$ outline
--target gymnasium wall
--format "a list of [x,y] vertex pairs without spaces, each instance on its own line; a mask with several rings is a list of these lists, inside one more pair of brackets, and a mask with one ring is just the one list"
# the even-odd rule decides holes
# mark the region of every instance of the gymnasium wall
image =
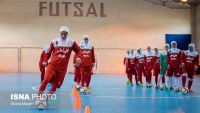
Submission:
[[199,50],[200,48],[200,6],[199,4],[196,8],[196,45]]
[[34,48],[24,48],[18,52],[15,48],[0,48],[0,72],[17,72],[20,67],[21,72],[38,72],[39,70],[38,65],[41,49],[35,47],[41,47],[48,43],[59,35],[59,28],[63,25],[69,26],[70,32],[69,36],[79,43],[85,33],[90,36],[90,42],[94,45],[96,52],[98,55],[98,69],[99,73],[124,73],[123,57],[125,56],[125,49],[130,48],[146,48],[147,44],[153,47],[158,46],[156,47],[162,48],[165,43],[165,34],[190,34],[190,9],[171,9],[150,3],[143,0],[88,0],[83,2],[82,0],[56,0],[56,2],[52,0],[0,0],[0,47],[32,47]]

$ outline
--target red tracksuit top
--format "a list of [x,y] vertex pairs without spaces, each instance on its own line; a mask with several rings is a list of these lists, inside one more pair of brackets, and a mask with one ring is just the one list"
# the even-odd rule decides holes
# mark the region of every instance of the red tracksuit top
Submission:
[[95,58],[94,47],[90,44],[89,44],[86,46],[82,45],[80,46],[82,55],[82,59],[81,66],[92,66],[93,63],[95,63]]
[[199,64],[199,56],[198,52],[195,51],[191,52],[188,50],[186,51],[182,54],[182,58],[180,59],[182,59],[182,63],[184,63],[186,68],[193,69],[194,69],[194,66],[198,66]]
[[150,54],[146,54],[145,57],[145,66],[153,66],[154,64],[153,60],[154,54],[152,53]]
[[153,68],[155,69],[159,69],[160,67],[160,54],[158,55],[154,55],[153,60],[154,65]]
[[43,62],[45,55],[45,51],[43,50],[40,56],[39,64],[40,70],[41,71],[45,71],[45,68],[42,63],[43,63]]
[[128,67],[130,68],[134,68],[136,64],[135,65],[134,56],[130,57],[129,58],[128,63],[129,61],[128,65],[129,63]]
[[55,39],[51,42],[50,47],[48,51],[45,55],[44,61],[42,62],[47,62],[50,57],[51,56],[52,56],[51,60],[48,65],[48,68],[51,68],[57,71],[62,72],[66,72],[67,70],[67,68],[69,60],[72,50],[81,58],[81,52],[79,47],[74,40],[73,40],[69,38],[64,39],[66,40],[62,40],[61,38],[57,38]]
[[145,55],[141,53],[142,54],[136,54],[135,59],[134,57],[134,61],[138,68],[144,68],[144,66],[145,60],[144,62],[145,58],[144,60],[145,56]]
[[167,65],[170,65],[171,68],[179,68],[179,66],[181,63],[181,54],[180,49],[174,48],[176,49],[173,48],[171,49],[169,49],[167,53],[167,59],[166,57]]

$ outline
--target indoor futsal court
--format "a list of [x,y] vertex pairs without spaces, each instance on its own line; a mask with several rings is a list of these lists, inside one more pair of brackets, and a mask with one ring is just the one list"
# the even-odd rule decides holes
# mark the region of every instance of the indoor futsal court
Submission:
[[199,60],[200,46],[200,0],[84,0],[0,0],[0,113],[160,113],[200,113],[200,64]]

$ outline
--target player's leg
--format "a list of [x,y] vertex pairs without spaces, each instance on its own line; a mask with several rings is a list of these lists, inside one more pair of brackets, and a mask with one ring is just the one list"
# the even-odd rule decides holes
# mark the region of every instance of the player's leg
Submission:
[[82,67],[81,68],[81,87],[80,92],[82,93],[86,93],[87,89],[86,91],[86,83],[85,85],[86,81],[85,83],[87,76],[87,70],[85,69],[88,69],[84,66]]
[[80,68],[81,67],[77,68],[76,79],[76,88],[79,89],[81,88],[81,75]]
[[165,76],[163,76],[162,79],[162,83],[165,84]]
[[160,73],[158,77],[158,85],[162,84],[161,83],[161,79],[163,79],[165,74],[166,69],[165,71],[163,66],[162,69],[161,68]]
[[175,68],[173,69],[175,78],[175,84],[173,85],[178,86],[179,86],[179,82],[180,72],[179,68]]
[[86,85],[87,92],[90,93],[91,92],[89,87],[92,75],[92,67],[86,67],[88,68],[87,71]]
[[138,79],[140,83],[141,88],[143,86],[142,79],[142,71],[144,71],[140,68],[137,68],[138,74]]
[[186,68],[183,68],[182,71],[183,72],[182,79],[182,86],[184,89],[185,85],[187,76],[187,72]]
[[40,75],[41,79],[41,84],[44,79],[45,71],[41,71],[41,77]]
[[129,71],[127,67],[126,69],[127,80],[126,83],[129,84],[130,84],[129,77]]
[[135,76],[135,81],[136,85],[140,85],[138,83],[138,76],[137,71],[134,67],[133,72]]
[[133,71],[134,71],[133,68],[130,68],[129,73],[129,80],[132,87],[133,85],[132,81]]
[[146,85],[148,88],[149,84],[149,66],[146,66],[145,68],[146,80]]
[[193,69],[187,69],[188,73],[188,79],[189,77],[188,85],[188,89],[190,93],[193,93],[193,90],[191,89],[193,82],[194,77],[194,73]]
[[155,76],[155,80],[156,88],[159,88],[158,82],[158,78],[159,70],[160,69],[154,68],[153,75]]
[[65,76],[66,73],[61,73],[62,75],[59,79],[59,85],[58,83],[57,88],[60,88],[62,86]]
[[48,70],[46,70],[44,79],[41,85],[40,86],[38,93],[38,96],[42,95],[44,91],[45,90],[47,85],[51,79],[51,77],[52,79],[54,75],[55,77],[56,72],[55,74],[55,70],[48,68],[46,69]]
[[167,69],[166,81],[165,86],[166,84],[166,90],[169,90],[171,87],[171,80],[173,72],[172,69]]
[[150,66],[149,69],[149,80],[151,84],[152,78],[152,72],[153,66]]

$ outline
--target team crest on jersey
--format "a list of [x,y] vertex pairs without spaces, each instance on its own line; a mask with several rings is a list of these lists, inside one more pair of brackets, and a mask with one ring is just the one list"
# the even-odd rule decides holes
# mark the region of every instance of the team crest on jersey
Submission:
[[67,56],[65,55],[68,51],[69,53],[69,49],[63,48],[59,48],[61,49],[57,50],[57,53],[59,53],[58,56],[60,58],[65,58]]
[[89,57],[90,51],[83,51],[82,53],[84,57]]
[[170,57],[177,57],[177,54],[171,54]]
[[185,59],[190,60],[194,60],[194,58],[189,56]]

